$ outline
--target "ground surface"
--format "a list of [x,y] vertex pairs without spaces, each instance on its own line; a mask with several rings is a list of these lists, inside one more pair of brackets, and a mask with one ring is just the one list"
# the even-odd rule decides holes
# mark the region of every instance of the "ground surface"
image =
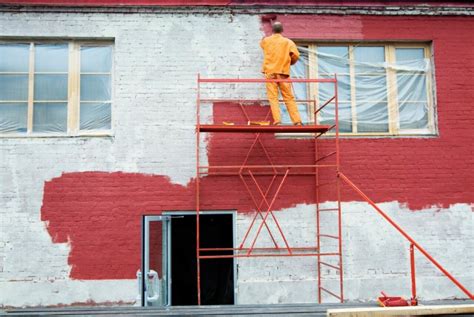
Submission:
[[[118,307],[75,307],[53,308],[39,308],[15,309],[0,311],[0,316],[95,316],[99,315],[122,316],[210,316],[243,316],[247,315],[258,316],[312,316],[321,317],[326,315],[328,309],[359,307],[377,307],[376,303],[347,303],[343,304],[296,304],[274,305],[241,305],[219,306],[178,306],[155,308],[148,308],[124,306]],[[438,301],[434,302],[419,303],[427,305],[468,304],[473,303],[470,301]]]

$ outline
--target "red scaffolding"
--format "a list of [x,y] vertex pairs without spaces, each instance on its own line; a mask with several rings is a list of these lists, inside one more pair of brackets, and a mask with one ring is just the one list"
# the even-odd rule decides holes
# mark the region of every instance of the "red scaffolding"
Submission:
[[[322,302],[322,292],[337,298],[340,302],[344,302],[343,289],[342,244],[341,237],[342,226],[339,177],[339,138],[337,77],[326,79],[296,79],[288,80],[276,79],[272,80],[260,79],[205,79],[198,76],[197,100],[196,147],[196,209],[197,213],[196,230],[197,280],[198,304],[201,304],[200,261],[204,259],[266,257],[280,256],[284,257],[311,256],[316,258],[318,291],[318,302]],[[254,100],[243,99],[201,98],[201,90],[203,85],[249,84],[250,83],[264,84],[268,82],[285,82],[306,84],[325,83],[334,86],[334,95],[318,107],[316,100],[296,100],[313,106],[313,122],[302,126],[249,125],[248,121],[252,121],[244,103],[265,103],[266,100],[252,99]],[[200,214],[204,212],[201,206],[201,189],[202,183],[199,179],[204,176],[220,176],[239,177],[255,209],[251,222],[238,246],[233,248],[202,248],[200,242]],[[292,245],[288,240],[277,216],[272,209],[284,185],[290,176],[309,176],[314,178],[316,233],[314,245],[310,246]],[[240,165],[201,165],[200,160],[201,133],[249,133],[254,135],[253,140],[249,142],[247,152]],[[310,164],[274,164],[261,137],[264,133],[283,133],[302,134],[314,140],[314,162]],[[205,124],[201,122],[201,109],[203,104],[212,105],[217,102],[226,102],[233,106],[239,107],[247,122],[227,124]],[[321,208],[320,195],[320,169],[331,169],[337,193],[337,205],[333,208]],[[320,217],[320,212],[332,212],[337,214],[337,233],[326,232],[322,233]],[[334,111],[332,125],[318,125],[315,118],[319,112],[332,103]],[[335,270],[339,285],[337,290],[331,289],[323,284],[322,266],[330,270]],[[248,159],[257,144],[262,148],[268,164],[259,165],[249,164]],[[334,148],[328,153],[322,153],[318,145],[319,138],[329,132],[333,133]],[[273,247],[255,247],[256,242],[263,229],[267,231],[272,241]],[[257,175],[266,175],[271,177],[270,185],[266,189],[257,181]],[[322,252],[323,240],[336,240],[334,250]],[[274,184],[277,188],[273,195],[270,194],[270,189]],[[256,235],[251,240],[250,232],[256,228]],[[216,251],[227,251],[233,254],[216,254]],[[273,231],[269,223],[270,218],[276,226]],[[278,244],[276,235],[283,241],[282,245]],[[265,120],[269,118],[270,112],[269,106]],[[336,258],[332,261],[323,260],[328,257]],[[330,157],[333,162],[326,163]]]
[[[196,212],[197,295],[199,306],[201,302],[200,261],[206,259],[232,258],[269,257],[281,256],[285,257],[310,256],[316,258],[318,291],[318,302],[322,303],[323,293],[337,298],[340,302],[344,302],[342,249],[342,236],[341,185],[345,184],[356,193],[409,242],[410,279],[413,305],[417,303],[415,260],[415,251],[417,250],[470,299],[474,301],[474,295],[456,279],[419,244],[340,171],[339,124],[337,79],[336,75],[331,79],[216,79],[203,79],[198,74],[196,140]],[[312,105],[313,113],[312,124],[301,126],[263,126],[244,123],[230,125],[222,124],[202,124],[200,115],[202,103],[207,103],[212,105],[216,102],[226,102],[239,106],[247,122],[251,120],[243,104],[250,103],[265,103],[267,100],[231,99],[220,98],[210,99],[201,98],[201,86],[212,84],[267,83],[267,82],[282,82],[311,84],[320,83],[333,84],[335,94],[319,106],[315,100],[296,100]],[[238,177],[247,191],[255,209],[251,222],[242,240],[236,248],[202,248],[200,242],[200,215],[206,213],[201,207],[201,176],[221,176]],[[272,209],[283,185],[292,176],[314,176],[314,184],[316,231],[315,244],[311,246],[299,246],[290,244],[285,235],[285,231]],[[245,133],[255,135],[240,165],[200,165],[200,144],[201,133]],[[281,133],[304,134],[314,140],[314,164],[273,164],[261,136],[266,133]],[[334,185],[336,192],[336,206],[332,208],[322,207],[320,188],[329,184],[320,182],[321,170],[329,170],[335,180]],[[332,234],[322,231],[321,214],[328,212],[337,214],[337,232]],[[333,125],[318,125],[316,119],[319,112],[330,104],[334,106]],[[248,159],[257,142],[263,150],[269,164],[263,165],[249,164]],[[325,286],[322,274],[322,267],[335,271],[339,281],[338,291]],[[273,242],[273,247],[256,247],[255,244],[264,227]],[[329,152],[326,146],[324,154],[318,142],[322,136],[329,132],[332,137],[327,139],[334,142],[334,147]],[[265,191],[256,179],[259,174],[271,176],[270,185]],[[328,252],[322,250],[325,240],[331,240],[336,242],[335,250]],[[249,233],[260,220],[256,235],[249,244]],[[275,233],[280,235],[284,243],[280,245],[276,242]],[[277,227],[272,231],[268,223],[271,218]],[[215,255],[215,251],[227,251],[233,254]],[[277,185],[276,191],[270,196],[270,189],[273,184]],[[255,186],[253,192],[246,178]],[[336,264],[325,259],[336,259]],[[269,109],[264,120],[269,119]],[[327,163],[328,158],[332,158],[333,162]]]

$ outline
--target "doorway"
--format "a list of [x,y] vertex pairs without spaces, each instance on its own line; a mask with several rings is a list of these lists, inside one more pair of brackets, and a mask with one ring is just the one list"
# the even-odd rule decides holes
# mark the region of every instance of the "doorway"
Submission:
[[[168,305],[178,306],[191,305],[197,305],[197,277],[196,254],[196,212],[168,212],[158,216],[144,216],[144,224],[142,236],[142,272],[157,271],[160,283],[155,287],[159,289],[160,300],[149,303],[148,298],[154,298],[146,292],[154,286],[145,277],[142,287],[143,306]],[[234,258],[219,259],[201,259],[200,263],[201,275],[201,305],[231,305],[235,303],[235,265]],[[206,212],[200,214],[200,248],[234,248],[234,212]],[[227,255],[233,252],[225,250],[204,254],[206,255]]]
[[[197,282],[196,259],[196,215],[187,213],[178,214],[170,212],[171,217],[170,226],[171,237],[170,252],[171,305],[197,305]],[[200,263],[201,273],[201,305],[234,305],[234,259],[229,257],[224,259],[201,259]],[[234,242],[234,213],[226,213],[206,213],[200,215],[200,240],[201,248],[233,248]],[[216,255],[232,254],[232,251],[221,251],[212,253]]]

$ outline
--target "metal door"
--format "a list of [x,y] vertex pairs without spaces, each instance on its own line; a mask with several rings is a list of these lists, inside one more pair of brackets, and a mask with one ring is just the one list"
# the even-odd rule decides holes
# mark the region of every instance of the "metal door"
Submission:
[[169,217],[163,216],[143,216],[142,223],[142,255],[141,272],[145,272],[141,277],[140,294],[141,292],[141,306],[164,306],[169,305],[169,300],[168,287],[169,283],[168,278],[168,268],[169,250],[168,246],[169,232]]

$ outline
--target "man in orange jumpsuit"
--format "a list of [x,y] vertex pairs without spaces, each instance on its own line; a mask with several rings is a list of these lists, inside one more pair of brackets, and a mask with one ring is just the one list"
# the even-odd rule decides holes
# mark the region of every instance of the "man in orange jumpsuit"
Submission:
[[[294,42],[282,36],[283,27],[280,22],[275,22],[272,26],[273,34],[263,39],[260,43],[264,53],[264,58],[262,71],[267,79],[285,79],[289,78],[290,70],[290,66],[296,63],[299,57],[299,52]],[[291,83],[278,82],[280,83],[270,82],[266,84],[267,94],[271,108],[273,118],[273,122],[276,126],[281,123],[281,116],[278,98],[278,88],[279,88],[284,101],[293,124],[298,125],[302,125],[301,120],[292,90]]]

